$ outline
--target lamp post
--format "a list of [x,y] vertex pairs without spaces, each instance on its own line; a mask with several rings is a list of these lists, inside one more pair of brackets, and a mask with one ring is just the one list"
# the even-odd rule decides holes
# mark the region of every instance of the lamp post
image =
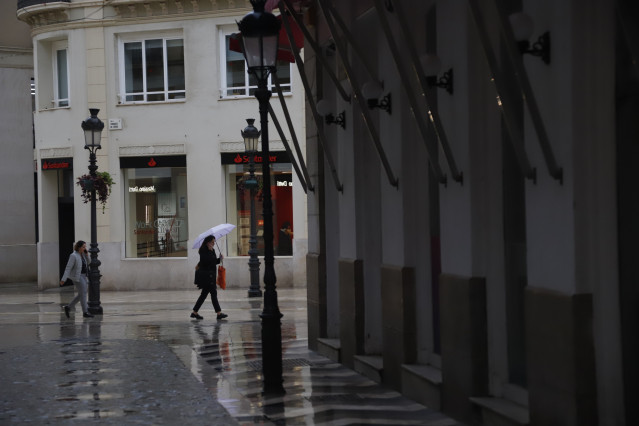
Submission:
[[[90,261],[88,307],[89,312],[93,314],[102,314],[103,312],[100,301],[100,274],[99,267],[101,263],[98,259],[98,254],[96,210],[96,191],[94,186],[91,190],[91,241],[89,250],[91,261]],[[92,178],[97,176],[96,172],[98,168],[96,164],[96,151],[101,148],[101,133],[105,125],[97,116],[99,109],[89,109],[90,117],[83,121],[81,125],[84,132],[85,140],[85,149],[90,150],[89,164],[89,171]]]
[[247,119],[248,126],[241,132],[245,145],[245,150],[249,157],[249,179],[245,181],[244,185],[250,189],[250,222],[249,255],[250,287],[248,293],[248,297],[261,297],[262,295],[259,284],[259,271],[260,263],[258,257],[259,252],[257,248],[255,208],[255,191],[257,186],[257,181],[255,175],[255,168],[254,157],[257,152],[258,142],[261,132],[256,129],[253,125],[255,119]]
[[269,100],[272,94],[267,87],[268,76],[275,71],[280,23],[274,15],[264,10],[265,0],[251,0],[254,10],[237,23],[242,37],[242,48],[249,72],[254,75],[258,83],[255,95],[259,103],[260,120],[262,141],[263,195],[264,245],[265,243],[264,299],[262,317],[262,367],[265,393],[283,393],[282,377],[281,314],[278,307],[274,266],[272,207],[270,175],[268,124],[267,116]]

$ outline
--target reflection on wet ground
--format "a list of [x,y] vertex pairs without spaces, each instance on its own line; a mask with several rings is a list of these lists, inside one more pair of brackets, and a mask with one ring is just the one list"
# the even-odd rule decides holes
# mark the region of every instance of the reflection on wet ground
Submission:
[[285,393],[281,395],[263,395],[262,390],[261,299],[247,299],[245,290],[220,291],[220,302],[229,319],[218,322],[211,307],[206,305],[200,312],[204,321],[191,320],[187,317],[198,294],[194,291],[104,292],[101,298],[104,315],[85,320],[77,312],[67,319],[60,307],[72,297],[72,288],[35,292],[30,288],[0,285],[0,376],[10,385],[0,387],[0,423],[30,421],[54,423],[74,419],[100,419],[100,423],[211,424],[288,424],[345,425],[349,424],[454,425],[458,423],[313,352],[308,350],[305,289],[279,289],[278,294],[282,320],[283,381]]

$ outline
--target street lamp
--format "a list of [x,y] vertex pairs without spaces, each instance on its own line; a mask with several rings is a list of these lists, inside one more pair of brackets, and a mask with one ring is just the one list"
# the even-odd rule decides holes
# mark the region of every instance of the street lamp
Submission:
[[254,75],[258,83],[255,95],[259,103],[260,122],[262,135],[263,199],[264,241],[265,246],[264,299],[262,317],[262,366],[265,393],[283,393],[282,377],[281,314],[278,307],[274,266],[272,207],[270,175],[268,124],[267,118],[269,101],[272,94],[267,87],[268,76],[275,71],[280,23],[274,15],[265,11],[265,0],[251,0],[254,10],[237,23],[242,37],[243,53],[250,73]]
[[[96,191],[94,185],[91,189],[91,241],[89,250],[91,261],[90,260],[89,282],[88,311],[93,314],[102,314],[103,312],[100,301],[100,274],[99,267],[101,263],[98,259],[98,253],[96,211]],[[96,178],[96,171],[98,167],[96,164],[96,151],[101,148],[101,133],[105,125],[97,116],[99,109],[89,109],[90,113],[90,117],[83,121],[81,125],[84,132],[85,140],[85,149],[90,150],[89,164],[89,170],[91,178]]]
[[255,208],[255,190],[258,185],[255,175],[255,167],[254,158],[258,148],[258,143],[261,132],[256,129],[253,125],[255,119],[247,119],[248,126],[241,132],[245,145],[245,150],[249,157],[249,179],[244,182],[244,186],[250,189],[250,222],[249,255],[250,287],[248,293],[248,297],[261,297],[262,295],[259,284],[259,271],[260,263],[258,257],[259,252],[257,248]]

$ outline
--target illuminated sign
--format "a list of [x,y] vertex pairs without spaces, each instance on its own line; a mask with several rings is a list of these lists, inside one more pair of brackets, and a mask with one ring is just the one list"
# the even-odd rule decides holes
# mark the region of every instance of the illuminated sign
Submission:
[[[250,160],[250,156],[245,153],[221,153],[221,160],[222,164],[248,164]],[[278,151],[274,152],[269,152],[269,163],[289,163],[290,161],[288,155],[285,151]],[[261,164],[264,160],[261,153],[254,154],[254,162],[257,164]]]
[[156,156],[134,157],[120,157],[120,168],[148,168],[171,167],[186,167],[186,156],[183,155],[179,156]]
[[139,186],[129,187],[129,192],[132,193],[155,193],[156,191],[155,186],[153,185],[151,186]]
[[55,159],[41,159],[41,168],[43,171],[48,170],[69,170],[73,168],[73,158],[59,158]]

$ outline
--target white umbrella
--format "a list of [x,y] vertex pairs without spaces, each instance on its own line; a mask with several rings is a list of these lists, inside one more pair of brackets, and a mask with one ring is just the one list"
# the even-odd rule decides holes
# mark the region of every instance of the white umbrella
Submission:
[[206,237],[211,235],[215,237],[216,240],[226,235],[232,231],[237,226],[232,224],[225,223],[213,227],[206,231],[202,233],[196,238],[192,247],[194,249],[199,249],[203,241]]

